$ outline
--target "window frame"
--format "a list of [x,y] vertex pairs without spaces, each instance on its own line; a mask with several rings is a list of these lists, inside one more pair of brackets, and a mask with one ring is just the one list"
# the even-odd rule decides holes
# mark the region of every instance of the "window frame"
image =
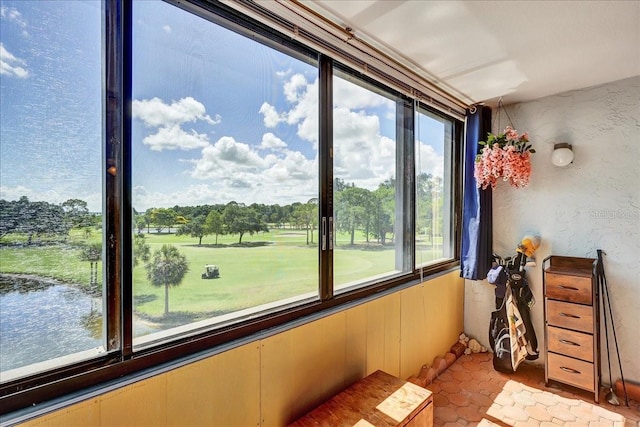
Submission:
[[411,96],[401,94],[381,82],[340,64],[327,54],[318,52],[239,12],[224,4],[213,4],[205,0],[164,0],[171,4],[209,20],[214,25],[220,25],[287,53],[296,52],[303,55],[313,53],[318,56],[320,89],[319,98],[319,224],[333,216],[333,171],[332,167],[333,123],[332,80],[335,67],[391,93],[398,94],[396,113],[396,142],[401,145],[396,152],[397,177],[404,176],[404,184],[396,199],[401,205],[403,220],[403,262],[408,272],[333,295],[333,251],[328,244],[323,250],[319,241],[319,299],[280,309],[248,320],[176,337],[160,344],[134,351],[132,323],[133,310],[132,255],[132,240],[129,236],[132,229],[131,159],[132,43],[132,3],[124,0],[103,0],[104,27],[103,32],[104,89],[103,94],[104,203],[104,251],[107,351],[104,355],[67,366],[63,366],[0,384],[0,416],[20,410],[30,411],[35,405],[84,390],[96,389],[130,376],[206,351],[212,351],[237,342],[255,339],[267,329],[284,328],[305,317],[321,315],[382,292],[396,290],[431,276],[459,266],[460,250],[462,191],[462,147],[464,123],[457,118],[429,105],[421,104],[422,108],[451,120],[453,128],[451,173],[452,185],[454,258],[416,269],[414,236],[415,210],[415,174],[414,149],[416,102]]

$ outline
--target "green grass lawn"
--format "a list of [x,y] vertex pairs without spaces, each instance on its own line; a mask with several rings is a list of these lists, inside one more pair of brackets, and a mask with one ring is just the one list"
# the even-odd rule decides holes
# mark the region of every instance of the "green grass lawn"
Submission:
[[[54,242],[42,239],[39,244],[28,246],[22,245],[27,239],[19,236],[11,242],[15,245],[0,246],[0,273],[25,274],[54,279],[64,283],[74,284],[88,289],[90,281],[90,263],[81,259],[81,244],[101,243],[101,232],[93,231],[87,238],[83,232],[76,230],[72,230],[67,238],[62,242]],[[98,281],[101,282],[102,272],[102,263],[98,263]]]
[[[270,232],[243,236],[242,245],[238,244],[238,236],[218,236],[217,244],[214,236],[206,236],[198,247],[198,239],[174,234],[147,234],[145,239],[152,253],[164,244],[174,245],[185,255],[189,263],[189,271],[180,285],[169,289],[169,312],[174,317],[179,317],[181,322],[192,321],[318,291],[318,258],[317,231],[314,235],[314,244],[306,245],[306,232],[298,230],[275,229]],[[76,235],[68,237],[66,244],[43,246],[3,246],[0,250],[0,272],[29,274],[55,278],[64,282],[84,286],[89,284],[89,262],[80,260],[80,250],[77,244],[83,239]],[[394,271],[395,254],[393,246],[382,247],[375,243],[358,242],[350,247],[348,234],[338,234],[334,255],[334,283],[338,286]],[[148,282],[144,265],[139,265],[134,269],[133,278],[134,310],[139,316],[163,323],[164,307],[164,286],[154,287]],[[216,279],[201,279],[205,264],[217,264],[220,270],[220,277]],[[99,232],[90,236],[91,241],[100,241]],[[101,282],[101,268],[98,277]]]
[[[189,311],[215,313],[229,312],[311,292],[318,292],[318,256],[317,243],[306,245],[306,236],[304,232],[289,230],[276,230],[269,233],[243,237],[243,246],[238,245],[237,236],[219,236],[217,246],[212,243],[216,240],[210,236],[203,240],[202,246],[197,246],[197,240],[166,234],[148,234],[146,239],[152,252],[165,244],[174,244],[185,254],[190,264],[190,269],[181,286],[169,289],[170,311]],[[377,250],[351,249],[346,246],[337,246],[334,252],[334,270],[336,283],[345,283],[380,274],[393,269],[394,255],[393,247]],[[154,317],[162,315],[164,308],[164,288],[150,286],[143,266],[137,266],[134,272],[134,293],[137,311]],[[205,264],[217,264],[220,269],[220,279],[200,279]]]

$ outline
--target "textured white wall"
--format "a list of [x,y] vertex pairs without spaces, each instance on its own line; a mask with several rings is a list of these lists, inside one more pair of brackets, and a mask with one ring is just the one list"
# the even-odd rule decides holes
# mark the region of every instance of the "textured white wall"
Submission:
[[[595,258],[597,248],[607,253],[604,263],[625,379],[640,383],[640,76],[595,87],[578,90],[510,106],[507,110],[518,132],[528,131],[537,153],[533,155],[531,184],[523,189],[515,189],[501,181],[493,193],[494,252],[504,256],[512,254],[523,234],[540,234],[542,243],[536,254],[537,266],[527,268],[530,284],[537,301],[531,312],[541,351],[544,339],[542,291],[542,260],[549,255],[558,255]],[[494,304],[493,286],[485,282],[465,281],[465,331],[487,345],[489,316]],[[550,162],[553,143],[566,142],[573,145],[575,161],[565,168],[554,167]],[[620,377],[610,331],[613,381]],[[609,381],[606,358],[603,358],[602,378],[605,384]],[[501,124],[494,123],[495,128],[507,126],[504,113]],[[603,355],[605,350],[603,333]]]

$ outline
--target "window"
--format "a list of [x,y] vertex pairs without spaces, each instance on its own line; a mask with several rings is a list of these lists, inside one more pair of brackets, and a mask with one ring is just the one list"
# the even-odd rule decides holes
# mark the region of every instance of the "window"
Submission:
[[455,255],[455,233],[453,215],[455,210],[454,201],[453,158],[456,141],[454,137],[454,123],[451,119],[423,108],[418,108],[416,115],[416,160],[415,233],[416,267],[421,267],[452,259]]
[[97,356],[106,349],[106,340],[102,319],[104,308],[103,242],[102,137],[103,122],[102,103],[102,12],[100,4],[92,1],[68,3],[64,8],[53,2],[2,1],[0,67],[0,157],[0,376],[2,382]]
[[133,259],[134,345],[141,345],[197,326],[223,324],[301,300],[318,298],[318,58],[291,51],[284,53],[166,3],[139,1],[133,3],[133,57],[132,132],[134,235]]
[[402,205],[396,206],[396,193],[402,194],[403,182],[396,179],[397,163],[402,162],[401,153],[402,140],[396,139],[396,107],[399,97],[339,70],[333,78],[333,163],[334,184],[333,188],[334,270],[334,286],[336,290],[346,289],[403,272],[403,224]]
[[[343,51],[314,48],[277,31],[284,18],[270,25],[243,15],[227,3],[104,0],[66,3],[39,1],[2,1],[0,105],[0,363],[0,414],[144,370],[407,283],[457,265],[461,121],[408,96],[420,97],[385,75],[355,71]],[[259,1],[233,4],[260,9]]]

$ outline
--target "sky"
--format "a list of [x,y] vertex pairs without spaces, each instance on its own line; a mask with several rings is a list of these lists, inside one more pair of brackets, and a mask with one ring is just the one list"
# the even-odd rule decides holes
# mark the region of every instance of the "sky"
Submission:
[[[132,117],[132,203],[139,212],[152,207],[225,203],[232,201],[285,205],[318,197],[318,72],[314,58],[296,58],[213,24],[166,3],[153,1],[136,1],[133,14]],[[101,12],[98,2],[1,1],[0,41],[0,198],[14,200],[25,194],[30,199],[60,203],[72,197],[87,201],[92,212],[101,210],[102,160]],[[335,76],[334,85],[334,176],[372,190],[395,174],[395,101]],[[438,120],[420,119],[420,170],[442,176],[443,162],[443,125]]]

